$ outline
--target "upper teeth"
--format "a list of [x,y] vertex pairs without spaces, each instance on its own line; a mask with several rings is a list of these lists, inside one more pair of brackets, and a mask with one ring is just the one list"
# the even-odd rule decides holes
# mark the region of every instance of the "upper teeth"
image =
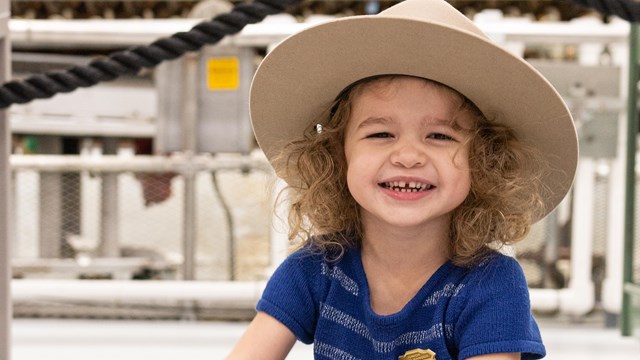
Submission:
[[387,182],[383,185],[388,188],[393,188],[398,191],[405,192],[414,192],[429,189],[433,186],[432,185],[426,184],[420,182],[412,181],[408,182],[404,181],[395,181],[391,182]]

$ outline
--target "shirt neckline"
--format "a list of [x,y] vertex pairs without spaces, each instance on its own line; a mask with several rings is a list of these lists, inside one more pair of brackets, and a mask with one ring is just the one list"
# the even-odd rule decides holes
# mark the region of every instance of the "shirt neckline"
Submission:
[[366,275],[362,261],[360,248],[353,253],[353,261],[355,266],[357,281],[362,289],[362,297],[364,312],[368,319],[381,326],[391,326],[405,322],[408,318],[412,316],[414,312],[417,308],[421,307],[426,298],[449,272],[454,265],[448,260],[443,263],[423,285],[413,298],[403,306],[401,310],[395,313],[387,315],[381,315],[377,313],[372,309],[370,301],[370,291]]

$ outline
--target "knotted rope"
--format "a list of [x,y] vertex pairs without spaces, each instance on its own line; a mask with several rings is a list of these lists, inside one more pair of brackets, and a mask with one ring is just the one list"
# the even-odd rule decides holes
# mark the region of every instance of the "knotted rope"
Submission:
[[187,32],[179,32],[169,37],[158,39],[149,45],[132,47],[126,50],[113,53],[107,57],[93,60],[88,65],[76,66],[66,70],[49,72],[33,75],[23,80],[16,80],[5,83],[0,88],[0,109],[8,107],[13,104],[24,104],[36,99],[43,99],[51,97],[58,93],[68,93],[80,87],[89,87],[101,82],[113,80],[122,75],[129,74],[136,74],[143,68],[151,68],[166,60],[176,59],[187,52],[199,50],[203,46],[217,43],[226,36],[239,33],[246,25],[261,22],[266,16],[276,14],[297,3],[302,0],[256,0],[252,3],[242,3],[235,5],[232,12],[216,16],[210,20],[197,24]]

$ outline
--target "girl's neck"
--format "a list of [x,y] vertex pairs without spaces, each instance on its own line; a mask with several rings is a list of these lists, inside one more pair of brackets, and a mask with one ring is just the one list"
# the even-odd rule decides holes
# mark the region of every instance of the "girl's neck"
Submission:
[[399,229],[380,226],[374,223],[364,222],[364,235],[362,241],[362,256],[367,262],[389,267],[399,272],[407,271],[411,272],[436,269],[448,259],[449,226],[447,221],[427,229],[409,229],[403,228]]
[[369,287],[370,305],[373,311],[380,315],[388,315],[396,313],[405,307],[437,270],[441,266],[445,263],[448,257],[448,223],[431,228],[411,231],[405,228],[396,229],[364,223],[364,236],[362,240],[362,262]]

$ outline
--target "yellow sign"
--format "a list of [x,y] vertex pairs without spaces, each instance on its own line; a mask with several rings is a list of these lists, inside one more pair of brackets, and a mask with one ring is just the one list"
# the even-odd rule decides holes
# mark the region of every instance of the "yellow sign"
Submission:
[[398,360],[436,360],[435,352],[429,349],[424,350],[422,349],[416,349],[405,352],[405,354],[399,357]]
[[239,60],[235,57],[221,57],[219,58],[212,58],[207,61],[207,81],[208,89],[213,91],[220,90],[237,90],[239,86]]

